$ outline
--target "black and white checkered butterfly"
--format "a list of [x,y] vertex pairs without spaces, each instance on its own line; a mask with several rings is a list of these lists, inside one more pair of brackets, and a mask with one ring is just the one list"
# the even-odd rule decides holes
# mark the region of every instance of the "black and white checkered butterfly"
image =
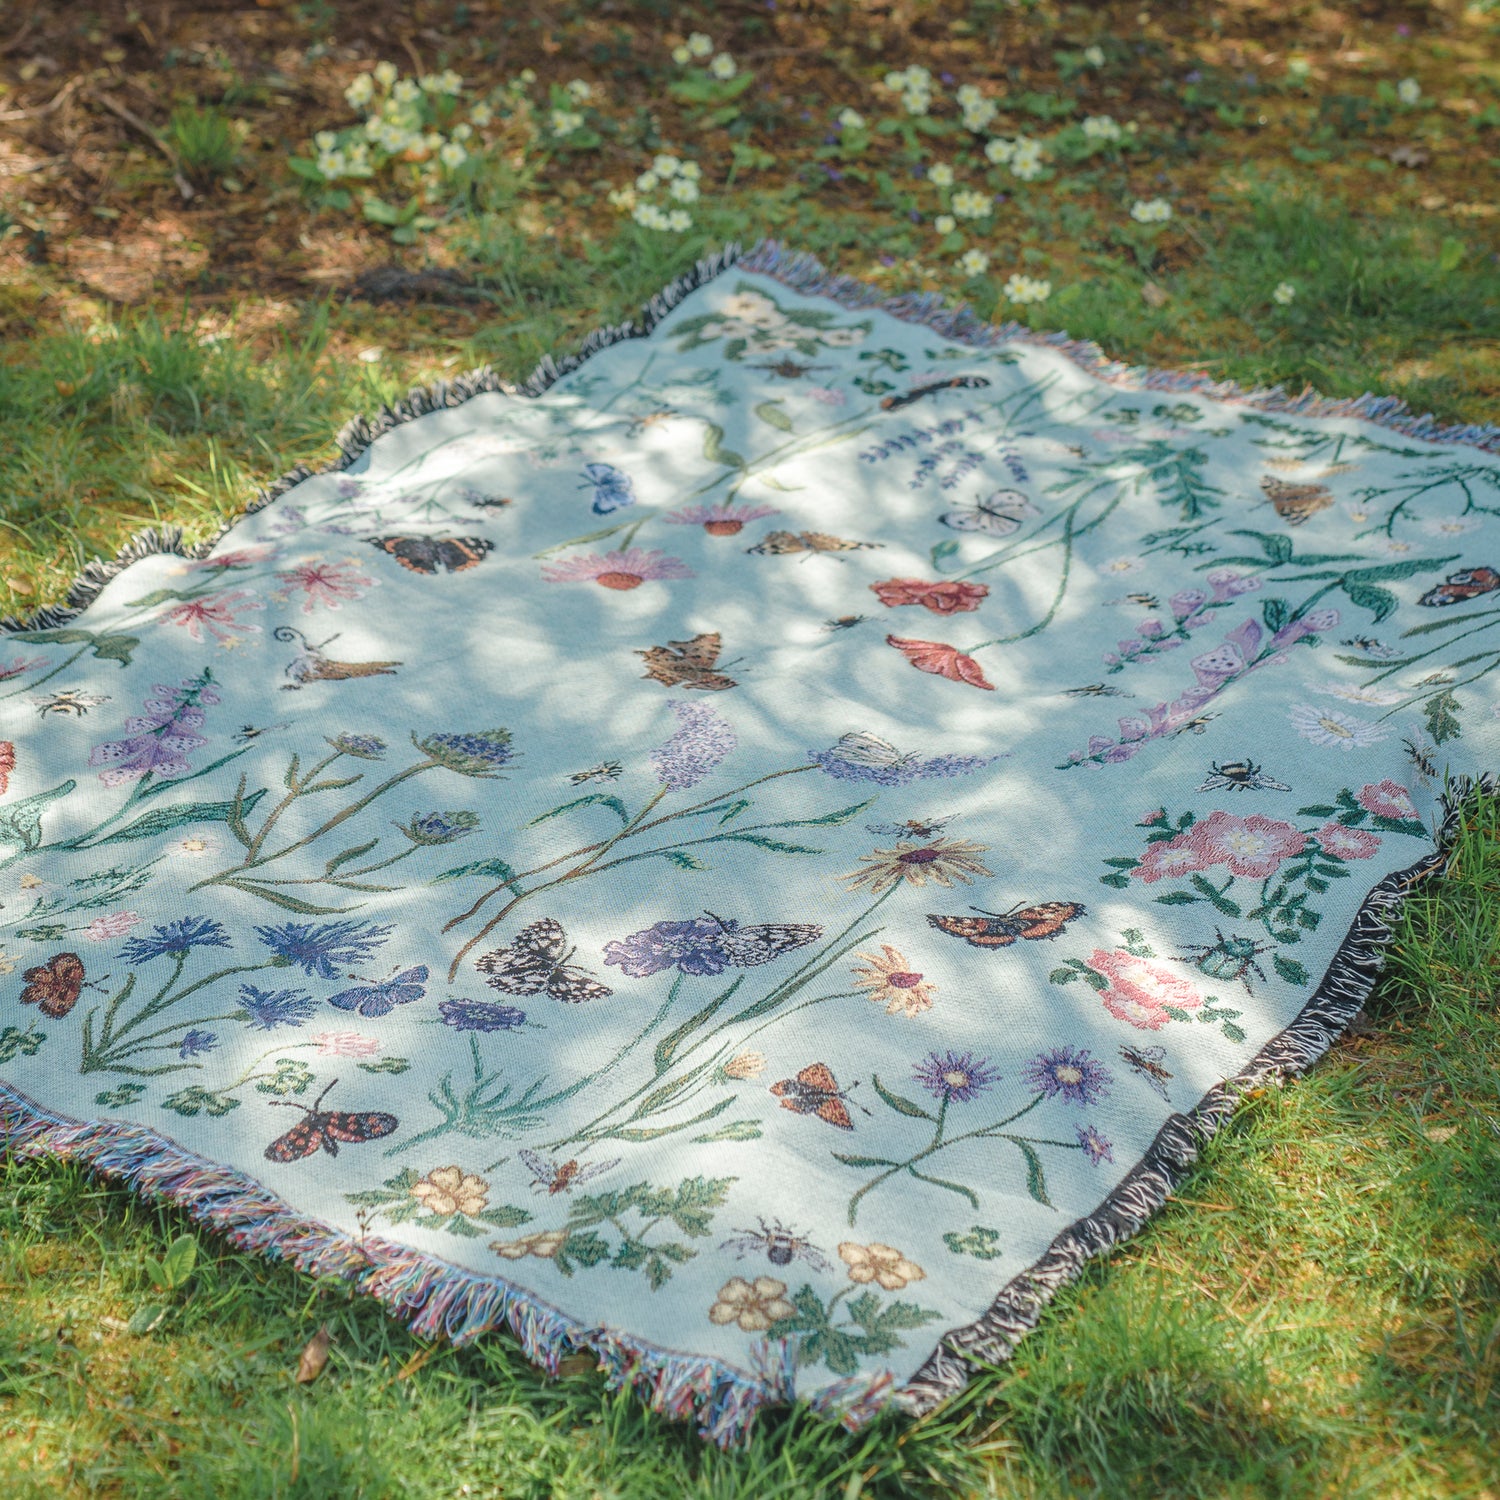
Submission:
[[498,948],[480,957],[475,965],[490,986],[510,994],[525,995],[545,993],[553,999],[567,1003],[580,1003],[610,996],[613,990],[598,981],[582,968],[568,962],[574,951],[560,922],[550,918],[544,918],[531,924],[518,933],[511,945]]
[[731,965],[743,968],[759,966],[785,953],[813,942],[822,935],[824,929],[820,925],[803,923],[765,923],[742,925],[735,920],[714,918],[723,930],[715,944]]

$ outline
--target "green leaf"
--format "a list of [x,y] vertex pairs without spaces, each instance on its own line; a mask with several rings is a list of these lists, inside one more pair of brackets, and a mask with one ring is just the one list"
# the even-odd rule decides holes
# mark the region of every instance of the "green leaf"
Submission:
[[695,1143],[738,1142],[759,1139],[762,1135],[762,1127],[758,1121],[749,1119],[728,1122],[709,1133],[693,1137]]
[[959,543],[951,539],[947,539],[933,545],[929,552],[934,569],[940,571],[944,562],[956,554],[959,550]]
[[1288,622],[1290,615],[1290,608],[1285,599],[1278,597],[1263,599],[1262,606],[1262,614],[1266,629],[1273,633],[1283,628]]
[[168,1308],[158,1304],[148,1304],[135,1312],[126,1324],[126,1331],[134,1336],[143,1336],[154,1330],[167,1316]]
[[1079,976],[1073,969],[1066,967],[1059,967],[1052,970],[1049,975],[1050,982],[1061,985],[1073,982]]
[[1178,891],[1163,895],[1156,895],[1155,899],[1159,904],[1176,905],[1193,904],[1202,899],[1187,892]]
[[929,1112],[914,1102],[887,1089],[881,1082],[878,1075],[872,1075],[873,1087],[882,1100],[890,1108],[904,1116],[932,1121],[936,1118]]
[[1350,582],[1346,576],[1343,590],[1353,604],[1372,611],[1374,622],[1378,623],[1394,612],[1399,604],[1398,597],[1386,589],[1367,584]]
[[1098,877],[1100,882],[1118,889],[1127,889],[1129,885],[1129,877],[1122,873],[1114,873]]
[[710,423],[706,428],[703,446],[703,455],[708,461],[743,470],[747,463],[741,454],[723,446],[724,430],[721,426]]
[[1044,1168],[1040,1156],[1029,1143],[1014,1137],[1007,1137],[1018,1147],[1026,1161],[1027,1173],[1027,1191],[1034,1200],[1048,1207],[1054,1207],[1047,1194]]
[[778,823],[776,827],[838,826],[849,822],[875,803],[877,798],[873,797],[863,801],[814,818],[786,820]]
[[172,1241],[161,1263],[165,1289],[176,1290],[183,1286],[190,1277],[195,1266],[198,1246],[195,1236],[184,1232]]
[[825,850],[776,840],[761,834],[732,832],[715,836],[716,839],[743,842],[780,854],[805,856],[810,855],[815,856],[823,854]]
[[12,634],[9,639],[29,643],[48,643],[63,644],[90,643],[94,659],[115,661],[124,666],[131,664],[131,652],[139,643],[139,638],[126,635],[96,635],[91,631],[76,629],[20,632]]
[[770,425],[784,432],[790,432],[793,428],[792,421],[779,401],[764,401],[753,408],[755,414]]
[[881,1158],[868,1157],[837,1152],[831,1152],[834,1158],[844,1164],[857,1168],[880,1167],[897,1167],[900,1163]]
[[681,869],[697,871],[712,868],[707,862],[696,856],[684,850],[664,850],[656,851],[659,856],[666,859]]
[[606,806],[618,816],[623,824],[629,824],[630,816],[621,798],[608,794],[594,793],[582,796],[560,805],[530,820],[525,826],[535,826],[577,808],[596,804]]
[[1424,558],[1354,569],[1345,573],[1342,580],[1346,593],[1350,583],[1371,583],[1405,579],[1422,572],[1439,569],[1458,559],[1458,553],[1439,558]]
[[1436,694],[1425,702],[1423,706],[1427,731],[1436,745],[1461,737],[1462,728],[1457,716],[1462,709],[1454,693],[1445,689]]
[[394,226],[400,223],[400,211],[377,196],[372,195],[365,198],[362,205],[363,215],[368,221],[387,226]]
[[37,848],[42,843],[41,814],[51,802],[72,792],[76,786],[76,781],[69,779],[50,790],[35,794],[0,808],[0,845],[19,845],[27,851]]
[[411,1064],[407,1059],[395,1056],[389,1056],[374,1062],[362,1062],[358,1064],[359,1070],[374,1074],[384,1074],[399,1075],[410,1069]]
[[451,868],[435,877],[429,883],[434,885],[468,877],[482,877],[498,879],[516,894],[522,894],[515,873],[504,860],[493,858]]
[[[715,1015],[718,1011],[733,995],[745,978],[741,974],[728,987],[695,1014],[685,1021],[659,1043],[654,1052],[655,1071],[660,1074],[670,1066],[680,1046],[691,1034]],[[673,983],[670,999],[674,998],[683,983],[683,977],[680,973]]]
[[154,808],[123,828],[107,834],[93,841],[95,846],[154,837],[189,824],[204,822],[228,822],[231,816],[243,816],[254,811],[256,804],[267,792],[263,788],[239,800],[187,803],[165,808]]
[[1266,533],[1253,530],[1244,529],[1233,531],[1229,534],[1252,538],[1260,544],[1268,559],[1275,565],[1279,566],[1291,561],[1293,554],[1293,543],[1291,537],[1278,533]]
[[271,888],[258,885],[246,880],[224,880],[223,884],[255,896],[273,905],[302,914],[333,914],[353,908],[319,905]]
[[1224,1021],[1221,1026],[1221,1032],[1227,1039],[1236,1044],[1243,1043],[1246,1039],[1246,1034],[1241,1028],[1229,1021]]

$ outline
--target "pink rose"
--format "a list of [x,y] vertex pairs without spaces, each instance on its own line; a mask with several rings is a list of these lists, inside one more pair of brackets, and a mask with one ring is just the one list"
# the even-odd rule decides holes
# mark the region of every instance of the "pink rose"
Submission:
[[1201,1006],[1201,998],[1189,983],[1160,963],[1118,949],[1113,951],[1096,950],[1085,963],[1108,981],[1108,987],[1100,993],[1103,1004],[1116,1018],[1143,1030],[1159,1030],[1171,1020],[1167,1007],[1190,1011]]
[[1131,873],[1145,883],[1153,883],[1164,878],[1177,878],[1184,874],[1202,870],[1208,862],[1203,851],[1191,838],[1189,834],[1180,834],[1171,840],[1160,840],[1149,845],[1140,862]]
[[134,911],[122,911],[94,919],[84,930],[84,934],[90,941],[99,942],[123,936],[142,920]]
[[1224,863],[1233,875],[1263,879],[1274,873],[1284,859],[1304,850],[1307,837],[1292,825],[1257,814],[1243,817],[1217,810],[1190,830],[1185,839],[1202,852],[1204,866]]
[[1313,837],[1326,854],[1342,860],[1368,859],[1377,852],[1381,841],[1377,836],[1366,831],[1347,827],[1335,821],[1330,821],[1314,832]]
[[1364,785],[1356,795],[1356,799],[1361,806],[1373,815],[1401,820],[1418,820],[1418,814],[1408,789],[1390,779],[1385,779],[1379,783]]

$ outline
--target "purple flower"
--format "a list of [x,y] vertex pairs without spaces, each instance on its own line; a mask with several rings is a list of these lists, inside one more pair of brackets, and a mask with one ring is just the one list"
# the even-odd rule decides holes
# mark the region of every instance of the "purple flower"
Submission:
[[359,480],[342,477],[335,483],[338,496],[343,499],[348,499],[356,497],[361,493],[362,485]]
[[1021,1075],[1024,1082],[1050,1099],[1060,1097],[1068,1104],[1090,1106],[1107,1096],[1113,1083],[1111,1072],[1092,1057],[1089,1051],[1060,1047],[1039,1055],[1027,1064]]
[[843,735],[830,749],[809,752],[809,758],[826,774],[841,780],[866,781],[889,787],[905,786],[917,780],[966,775],[990,765],[997,757],[944,755],[922,760],[914,753],[903,754],[885,740],[869,733],[854,732]]
[[1175,618],[1180,621],[1186,620],[1196,614],[1209,599],[1208,592],[1197,588],[1190,588],[1179,591],[1170,597],[1169,604]]
[[179,1049],[179,1058],[186,1060],[213,1051],[218,1045],[217,1036],[213,1033],[194,1029],[187,1032],[182,1039]]
[[1092,1164],[1097,1165],[1102,1161],[1113,1161],[1112,1142],[1100,1133],[1094,1125],[1076,1127],[1075,1133],[1079,1145]]
[[165,778],[179,776],[190,770],[189,753],[209,742],[195,731],[205,724],[204,705],[216,705],[220,700],[212,685],[212,674],[207,668],[196,678],[183,680],[177,688],[162,684],[153,685],[153,696],[144,700],[145,715],[128,717],[124,725],[127,737],[102,744],[90,751],[89,764],[99,769],[99,779],[107,788],[138,781],[152,774]]
[[960,1054],[949,1051],[942,1055],[933,1052],[914,1069],[914,1077],[918,1083],[945,1104],[952,1101],[965,1103],[991,1087],[1002,1076],[989,1059],[975,1059],[970,1051]]
[[514,757],[510,733],[502,727],[466,733],[435,733],[418,742],[418,747],[440,765],[459,774],[489,778]]
[[447,844],[472,833],[479,823],[479,816],[471,811],[447,811],[413,815],[409,824],[396,826],[414,843],[425,846]]
[[342,754],[361,759],[376,760],[384,757],[387,747],[384,741],[375,736],[344,733],[326,742]]
[[271,1030],[280,1025],[299,1026],[317,1010],[317,1002],[300,989],[268,991],[244,982],[240,987],[240,1007],[246,1014],[251,1026],[256,1029]]
[[334,979],[352,966],[366,962],[372,953],[386,941],[393,929],[389,926],[377,926],[346,920],[314,927],[310,924],[288,924],[278,927],[258,927],[254,930],[262,942],[272,949],[282,964],[300,966],[308,976]]
[[720,974],[732,961],[723,944],[734,924],[710,918],[696,918],[685,921],[664,921],[628,936],[622,941],[610,941],[603,950],[605,965],[618,965],[627,976],[641,978],[675,966],[682,974]]
[[737,738],[732,728],[709,704],[670,699],[669,704],[677,719],[677,728],[669,738],[650,753],[660,785],[669,790],[685,790],[694,787],[712,772],[737,747]]
[[439,1012],[443,1023],[459,1031],[487,1032],[516,1029],[526,1024],[526,1013],[514,1006],[462,998],[450,998],[439,1003]]
[[1218,569],[1207,574],[1207,581],[1213,590],[1213,602],[1221,602],[1248,592],[1259,590],[1262,586],[1262,581],[1258,578],[1240,574],[1232,569]]
[[377,1018],[388,1014],[395,1006],[412,1003],[423,998],[430,971],[426,965],[418,965],[401,971],[386,980],[357,986],[328,997],[328,1003],[340,1009],[356,1011],[367,1018]]
[[167,924],[155,926],[152,935],[130,938],[121,951],[121,958],[127,964],[136,965],[164,955],[182,959],[193,947],[205,946],[230,947],[230,940],[222,925],[207,916],[185,917]]

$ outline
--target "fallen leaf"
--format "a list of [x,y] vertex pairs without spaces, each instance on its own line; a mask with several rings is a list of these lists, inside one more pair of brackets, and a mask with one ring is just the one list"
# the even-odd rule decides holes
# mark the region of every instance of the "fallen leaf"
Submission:
[[1143,284],[1141,291],[1142,300],[1151,308],[1158,309],[1165,305],[1169,298],[1169,294],[1157,284],[1149,280]]
[[326,1323],[321,1325],[301,1353],[295,1378],[296,1384],[311,1383],[321,1374],[328,1361],[331,1342],[331,1333]]
[[568,1355],[559,1360],[556,1373],[559,1378],[564,1378],[589,1373],[598,1367],[597,1356],[584,1352],[577,1352]]
[[1411,169],[1423,167],[1430,161],[1430,153],[1420,145],[1406,143],[1390,149],[1388,153],[1389,159],[1397,165]]

